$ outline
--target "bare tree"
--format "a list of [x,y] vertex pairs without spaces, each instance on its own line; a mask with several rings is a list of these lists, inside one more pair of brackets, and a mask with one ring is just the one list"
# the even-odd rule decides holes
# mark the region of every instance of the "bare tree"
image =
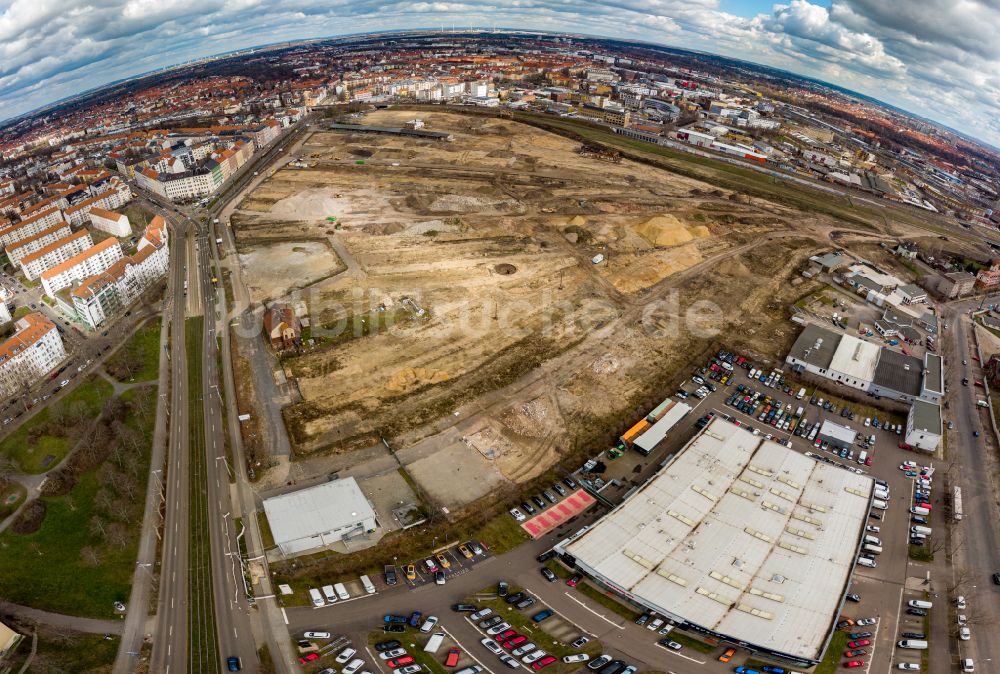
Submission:
[[107,537],[110,544],[123,548],[129,543],[128,529],[122,524],[117,522],[108,526],[108,533]]
[[123,499],[114,499],[111,506],[111,511],[114,517],[119,520],[128,523],[131,518],[131,514],[130,503]]
[[106,527],[104,521],[100,516],[95,514],[91,518],[88,523],[88,529],[92,536],[99,536],[103,538],[106,534]]
[[96,567],[100,565],[100,558],[98,550],[91,546],[86,546],[81,549],[80,554],[82,563],[86,566],[91,567]]
[[110,492],[106,489],[101,488],[97,492],[94,498],[94,502],[96,507],[103,512],[110,514],[112,511],[113,498]]

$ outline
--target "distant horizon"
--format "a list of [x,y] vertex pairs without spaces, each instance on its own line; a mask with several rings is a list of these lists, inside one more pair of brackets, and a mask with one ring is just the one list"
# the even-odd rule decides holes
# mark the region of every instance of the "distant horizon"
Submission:
[[617,0],[613,3],[565,3],[560,0],[534,0],[528,5],[501,0],[464,0],[460,3],[432,2],[387,3],[381,0],[296,0],[247,3],[230,0],[152,4],[113,0],[97,4],[74,1],[11,0],[0,15],[0,119],[15,119],[108,84],[204,59],[278,43],[353,38],[365,35],[434,31],[453,26],[476,31],[527,31],[643,42],[664,47],[691,50],[781,70],[872,98],[985,143],[1000,147],[1000,47],[994,39],[995,26],[1000,25],[1000,8],[976,3],[941,4],[938,0],[714,0],[656,0]]

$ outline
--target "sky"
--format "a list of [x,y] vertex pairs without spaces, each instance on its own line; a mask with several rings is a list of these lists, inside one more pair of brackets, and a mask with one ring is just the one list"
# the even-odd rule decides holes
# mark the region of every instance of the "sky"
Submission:
[[0,0],[0,119],[6,119],[104,83],[213,54],[280,41],[399,29],[445,27],[512,27],[587,34],[649,41],[669,46],[696,49],[782,68],[861,92],[1000,146],[1000,0],[789,0],[777,3],[754,0],[610,0],[602,3],[573,0],[35,0]]

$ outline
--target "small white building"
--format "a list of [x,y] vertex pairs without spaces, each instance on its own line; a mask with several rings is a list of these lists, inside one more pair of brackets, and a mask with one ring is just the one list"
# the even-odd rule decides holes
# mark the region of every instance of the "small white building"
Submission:
[[124,214],[113,212],[97,207],[92,207],[89,214],[92,226],[97,229],[111,234],[119,238],[123,238],[131,236],[132,231],[128,217]]
[[942,417],[939,405],[919,400],[914,400],[909,411],[907,418],[904,440],[907,445],[919,449],[930,452],[935,451],[939,444],[943,433]]
[[354,537],[374,532],[378,526],[376,513],[353,477],[349,477],[302,489],[264,500],[263,504],[275,542],[284,555],[296,555],[319,549]]

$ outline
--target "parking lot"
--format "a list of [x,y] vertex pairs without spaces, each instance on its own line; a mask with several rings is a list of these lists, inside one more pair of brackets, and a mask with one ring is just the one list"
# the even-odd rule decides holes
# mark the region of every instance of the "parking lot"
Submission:
[[[417,559],[397,566],[397,577],[402,579],[406,586],[413,589],[429,584],[446,584],[448,580],[466,574],[477,564],[487,560],[491,556],[488,548],[478,542],[471,541],[443,549],[431,557]],[[445,583],[440,583],[436,576],[439,571]]]

